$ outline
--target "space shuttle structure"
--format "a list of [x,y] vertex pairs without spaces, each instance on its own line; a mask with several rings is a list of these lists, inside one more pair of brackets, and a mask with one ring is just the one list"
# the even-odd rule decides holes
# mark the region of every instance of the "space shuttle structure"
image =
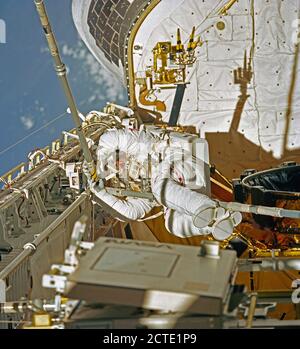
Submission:
[[[29,310],[34,319],[29,327],[54,328],[116,327],[171,328],[189,326],[193,328],[268,328],[300,326],[299,295],[300,245],[300,108],[299,46],[300,10],[298,0],[202,0],[72,0],[72,11],[75,25],[83,41],[99,63],[118,78],[127,88],[129,105],[121,106],[111,101],[101,110],[95,110],[85,115],[77,115],[75,102],[72,109],[79,123],[47,147],[30,153],[29,160],[0,176],[0,326],[23,327],[24,314]],[[49,50],[56,59],[56,71],[66,78],[66,71],[57,51]],[[41,10],[44,30],[50,46],[56,44]],[[182,164],[193,169],[190,183],[182,168]],[[159,169],[168,174],[167,179],[155,173]],[[37,7],[43,8],[43,0],[35,0]],[[203,199],[204,210],[198,203]]]
[[[170,121],[177,85],[183,83],[186,88],[182,101],[178,123],[183,126],[195,126],[202,136],[209,141],[211,161],[218,166],[227,177],[232,178],[238,176],[246,167],[261,170],[276,166],[284,161],[299,161],[300,136],[299,96],[296,92],[299,88],[298,42],[299,14],[299,5],[297,0],[263,2],[250,0],[234,1],[220,1],[214,0],[201,2],[194,0],[179,1],[175,0],[148,1],[110,0],[74,0],[73,5],[73,13],[76,26],[82,38],[99,62],[120,78],[128,87],[130,102],[134,107],[153,111],[166,122]],[[188,45],[193,27],[195,27],[195,38],[199,38],[199,43],[195,49],[195,61],[177,61],[173,57],[179,54],[184,45]],[[175,46],[174,56],[169,52]],[[179,28],[180,38],[176,35]]]

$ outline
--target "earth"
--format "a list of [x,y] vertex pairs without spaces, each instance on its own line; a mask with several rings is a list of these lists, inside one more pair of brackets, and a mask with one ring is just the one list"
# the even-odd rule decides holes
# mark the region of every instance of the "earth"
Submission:
[[[58,79],[53,67],[52,57],[50,56],[33,0],[6,0],[0,2],[0,21],[5,24],[6,30],[5,44],[1,39],[0,48],[0,110],[1,116],[0,139],[0,175],[22,162],[27,160],[28,153],[34,149],[44,147],[60,137],[63,130],[68,130],[74,127],[70,114],[65,113],[68,107]],[[108,101],[126,105],[127,101],[124,86],[98,63],[85,46],[78,34],[74,25],[71,12],[71,0],[45,1],[54,32],[58,41],[63,61],[67,65],[69,81],[77,103],[78,108],[83,114],[93,110],[101,110]]]

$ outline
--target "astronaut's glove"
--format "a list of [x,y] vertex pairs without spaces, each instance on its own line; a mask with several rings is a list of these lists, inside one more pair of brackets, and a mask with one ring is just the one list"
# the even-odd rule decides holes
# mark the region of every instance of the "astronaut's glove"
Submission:
[[82,167],[83,172],[86,177],[88,183],[88,187],[92,190],[90,191],[98,191],[103,189],[104,188],[104,184],[103,180],[100,179],[98,182],[94,182],[92,179],[87,162],[85,161],[84,160]]

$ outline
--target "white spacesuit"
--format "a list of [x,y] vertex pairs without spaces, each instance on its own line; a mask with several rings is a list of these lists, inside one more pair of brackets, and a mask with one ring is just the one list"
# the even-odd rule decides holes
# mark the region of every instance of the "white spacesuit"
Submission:
[[[170,233],[182,238],[200,235],[212,234],[217,240],[224,240],[230,236],[235,226],[241,222],[241,214],[226,212],[213,200],[203,193],[206,185],[205,180],[200,171],[204,168],[195,157],[180,148],[169,147],[167,140],[162,140],[143,130],[137,131],[110,129],[100,137],[97,153],[97,170],[100,181],[97,185],[89,181],[90,189],[104,204],[112,209],[121,220],[137,220],[145,218],[155,206],[163,206],[166,228]],[[117,197],[109,193],[105,188],[103,180],[111,178],[116,175],[121,179],[124,178],[136,181],[151,175],[151,188],[155,201],[141,198],[128,197],[124,198]],[[199,175],[202,182],[199,188]],[[84,171],[89,179],[88,171]],[[195,184],[197,176],[197,186]]]

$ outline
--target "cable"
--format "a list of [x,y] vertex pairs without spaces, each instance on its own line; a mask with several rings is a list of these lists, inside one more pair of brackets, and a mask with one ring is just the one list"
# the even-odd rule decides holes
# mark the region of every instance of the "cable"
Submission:
[[1,156],[7,152],[12,149],[16,146],[20,144],[35,134],[36,134],[45,128],[46,128],[55,122],[63,117],[67,114],[67,112],[63,112],[65,113],[61,114],[55,118],[38,129],[29,134],[21,139],[15,143],[0,151],[0,156]]
[[28,227],[29,223],[28,217],[24,217],[21,213],[21,209],[25,201],[26,197],[24,196],[22,196],[22,198],[21,202],[18,207],[17,210],[18,215],[19,217],[22,221],[26,221],[26,227]]

